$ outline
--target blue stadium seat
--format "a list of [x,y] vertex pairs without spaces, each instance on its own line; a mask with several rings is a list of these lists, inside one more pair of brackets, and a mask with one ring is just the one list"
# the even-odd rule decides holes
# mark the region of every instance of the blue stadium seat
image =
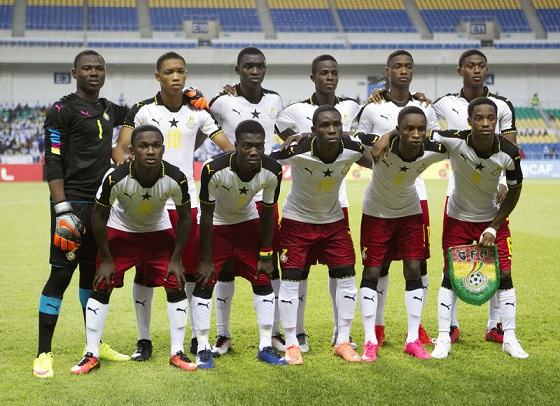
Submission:
[[88,7],[88,29],[94,31],[138,31],[138,24],[136,7]]
[[33,6],[27,6],[26,25],[26,29],[35,30],[57,30],[70,31],[83,30],[83,14],[84,14],[82,6]]
[[336,25],[330,10],[326,9],[270,9],[271,16],[276,30],[280,32],[337,32]]
[[0,7],[0,29],[11,29],[13,12],[13,5],[7,5],[1,4]]
[[560,6],[559,8],[539,9],[536,10],[539,17],[544,28],[548,32],[560,32]]
[[338,14],[341,20],[345,32],[416,32],[415,28],[408,14],[405,10],[395,10],[339,9]]
[[456,32],[456,27],[460,22],[469,21],[476,22],[493,21],[497,22],[502,32],[532,32],[523,10],[519,9],[505,9],[501,10],[493,9],[478,10],[464,9],[445,10],[443,9],[421,9],[420,11],[427,25],[431,32]]
[[256,9],[238,8],[182,8],[160,7],[149,8],[152,21],[152,26],[154,31],[181,31],[183,20],[199,20],[218,21],[223,31],[234,32],[244,31],[251,32],[258,32],[262,31]]

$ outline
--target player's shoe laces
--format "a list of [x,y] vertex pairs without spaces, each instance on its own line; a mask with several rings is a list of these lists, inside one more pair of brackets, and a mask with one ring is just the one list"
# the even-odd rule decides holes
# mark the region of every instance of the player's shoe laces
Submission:
[[105,343],[101,343],[99,349],[99,360],[118,361],[116,362],[124,361],[128,361],[132,358],[127,355],[119,353],[111,348],[110,344]]
[[98,358],[93,356],[92,352],[87,352],[83,358],[73,367],[72,366],[71,372],[76,375],[81,374],[85,374],[90,372],[94,369],[98,369],[100,367],[100,363]]
[[385,326],[383,325],[376,325],[375,328],[375,332],[378,343],[378,346],[383,346],[385,338]]
[[486,341],[490,341],[498,343],[503,343],[504,336],[504,332],[502,328],[502,323],[497,323],[496,327],[495,327],[490,330],[487,329],[485,335],[485,339]]
[[33,362],[33,376],[40,378],[49,378],[53,377],[54,373],[53,366],[53,352],[42,352]]
[[211,350],[210,349],[206,349],[198,352],[196,356],[196,364],[199,369],[213,369],[214,367],[213,358],[213,354]]
[[451,348],[451,343],[440,340],[436,340],[435,347],[431,354],[433,358],[440,359],[448,358],[447,357]]
[[287,365],[287,361],[276,352],[273,347],[268,346],[258,351],[257,356],[258,359],[267,363],[277,365]]
[[223,355],[227,353],[231,348],[232,342],[232,338],[224,336],[218,335],[216,341],[212,351],[215,354],[219,355]]
[[516,337],[511,337],[504,341],[502,345],[503,351],[515,358],[524,359],[529,357],[528,353],[524,351]]
[[287,348],[285,354],[285,359],[288,364],[295,365],[299,365],[303,364],[303,359],[301,353],[300,347],[299,347],[294,344]]
[[346,341],[334,347],[334,355],[338,356],[342,358],[346,361],[353,362],[361,362],[362,359],[356,352],[352,347],[350,342]]
[[432,355],[426,351],[423,345],[419,339],[418,339],[413,342],[409,343],[406,343],[404,349],[404,353],[410,354],[411,355],[416,358],[425,359],[431,359]]
[[450,328],[450,333],[451,343],[454,343],[459,340],[460,336],[460,329],[456,326],[452,325]]
[[183,351],[178,351],[176,354],[171,357],[170,358],[170,365],[172,365],[176,366],[181,369],[189,371],[192,371],[197,369],[197,365],[191,361],[189,357],[184,354]]
[[379,346],[371,341],[367,341],[364,345],[364,349],[362,357],[362,361],[365,362],[375,362],[377,358]]
[[272,336],[272,347],[277,351],[281,352],[285,352],[286,350],[286,343],[284,338],[282,334],[281,333],[277,333],[277,334]]
[[308,337],[307,334],[303,333],[299,333],[301,334],[297,334],[296,338],[297,338],[299,346],[301,352],[306,353],[310,351],[310,349],[307,338]]
[[189,350],[191,354],[195,355],[197,354],[198,346],[198,342],[196,337],[195,337],[191,339],[191,341]]
[[153,347],[151,340],[143,339],[137,341],[137,347],[134,353],[132,354],[131,359],[134,361],[139,361],[139,362],[148,360],[151,356]]

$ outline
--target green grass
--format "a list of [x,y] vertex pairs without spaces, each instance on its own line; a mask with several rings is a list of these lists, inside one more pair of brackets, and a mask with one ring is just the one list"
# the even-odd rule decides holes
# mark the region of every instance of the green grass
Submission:
[[[101,369],[87,376],[71,376],[70,369],[82,355],[85,339],[75,276],[65,298],[54,339],[55,377],[49,381],[32,378],[31,367],[37,348],[37,309],[40,293],[48,275],[48,191],[45,183],[0,184],[0,404],[228,404],[278,404],[282,405],[325,404],[361,405],[366,404],[491,404],[495,402],[511,404],[554,404],[560,393],[560,365],[558,324],[560,319],[558,266],[560,231],[558,216],[560,180],[526,180],[520,203],[511,218],[514,248],[513,277],[518,299],[517,333],[530,357],[526,360],[516,360],[503,353],[500,346],[483,340],[487,309],[460,303],[461,340],[454,346],[448,359],[421,361],[402,353],[406,323],[404,303],[404,283],[399,262],[393,265],[386,314],[387,345],[381,348],[378,362],[371,364],[348,364],[333,356],[331,347],[332,319],[326,268],[314,267],[311,271],[306,323],[312,351],[304,356],[305,365],[276,368],[256,361],[258,335],[249,284],[242,280],[237,283],[232,315],[233,353],[217,360],[214,371],[182,372],[168,365],[169,337],[164,292],[157,288],[154,303],[152,333],[155,350],[151,360],[144,363],[103,363]],[[432,258],[428,263],[431,283],[423,319],[426,329],[435,336],[437,329],[437,295],[442,265],[440,238],[446,182],[428,181],[431,220]],[[136,342],[135,318],[131,298],[132,272],[128,272],[123,290],[114,291],[103,339],[121,352],[132,353]],[[359,241],[361,202],[366,182],[348,182],[348,194],[351,200],[350,215],[355,244]],[[364,337],[358,308],[352,331],[354,341],[361,343]],[[283,188],[283,196],[290,186],[287,181]]]

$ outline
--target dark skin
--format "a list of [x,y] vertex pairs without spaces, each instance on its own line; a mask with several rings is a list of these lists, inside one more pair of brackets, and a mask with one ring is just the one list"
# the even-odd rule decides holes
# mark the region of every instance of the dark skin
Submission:
[[267,67],[266,65],[266,61],[263,55],[259,54],[245,54],[241,59],[239,65],[235,65],[235,72],[240,76],[240,85],[243,95],[249,102],[254,104],[260,102],[262,95],[262,83],[266,74]]
[[[249,182],[260,169],[263,155],[264,155],[264,134],[254,133],[242,133],[235,145],[237,153],[234,158],[236,162],[237,174],[243,182]],[[201,219],[200,228],[202,259],[197,269],[197,277],[196,282],[204,288],[216,273],[216,269],[212,260],[212,236],[214,205],[201,202]],[[263,205],[260,216],[261,244],[261,248],[268,248],[272,246],[272,242],[274,227],[274,207],[270,207]],[[271,260],[264,260],[258,259],[255,277],[258,278],[262,272],[271,278],[273,270],[273,264]]]
[[[154,185],[161,173],[161,162],[164,150],[163,141],[161,135],[153,131],[146,131],[137,135],[133,147],[133,151],[135,159],[133,163],[135,167],[138,181],[143,187],[150,187]],[[105,281],[107,293],[111,293],[111,286],[115,273],[114,262],[109,248],[106,225],[111,208],[96,204],[93,209],[92,220],[92,227],[101,258],[101,262],[93,282],[93,288],[97,291],[102,282]],[[183,289],[185,282],[184,269],[182,265],[182,253],[189,236],[191,224],[191,210],[190,203],[182,206],[177,206],[178,221],[176,231],[174,249],[168,267],[165,280],[172,276],[176,278],[179,290]],[[166,288],[167,293],[172,293],[174,289]]]

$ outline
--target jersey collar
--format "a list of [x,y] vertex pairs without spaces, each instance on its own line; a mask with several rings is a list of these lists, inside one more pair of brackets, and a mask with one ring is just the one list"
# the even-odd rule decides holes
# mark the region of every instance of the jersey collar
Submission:
[[390,147],[390,151],[392,152],[399,157],[402,161],[407,162],[413,162],[415,161],[424,155],[426,138],[423,142],[419,152],[415,157],[411,159],[407,159],[401,156],[399,151],[398,144],[399,146],[400,135],[398,135],[392,139]]
[[154,100],[157,106],[158,105],[163,106],[170,111],[170,112],[175,113],[179,112],[183,106],[184,105],[188,105],[188,102],[185,95],[183,93],[182,101],[182,105],[177,107],[172,108],[165,105],[163,100],[161,96],[161,91],[159,91],[154,98]]
[[[316,136],[313,136],[311,140],[310,150],[311,154],[311,156],[316,157],[323,162],[322,159],[318,156],[317,152],[318,152],[314,145],[317,138]],[[342,139],[340,141],[338,153],[338,156],[343,152],[344,146]]]
[[[490,157],[488,157],[480,155],[479,153],[474,146],[472,132],[469,132],[466,139],[467,145],[473,149],[479,158],[486,159]],[[499,136],[495,135],[494,138],[494,142],[492,152],[492,154],[495,154],[501,151],[501,141]]]
[[[243,95],[240,84],[236,84],[235,86],[235,90],[237,95],[238,96],[242,97],[246,99],[247,98]],[[261,86],[261,93],[260,98],[261,100],[263,96],[264,98],[265,92],[264,94],[264,90]],[[260,103],[260,100],[259,101]]]
[[391,99],[388,95],[388,94],[383,95],[382,98],[385,102],[391,102],[395,104],[396,106],[401,107],[405,107],[407,106],[409,102],[414,101],[413,97],[412,96],[409,91],[408,99],[404,102],[397,102]]
[[[148,186],[144,186],[139,180],[135,166],[133,165],[134,161],[130,161],[132,162],[129,162],[129,174],[130,178],[135,179],[144,187],[148,187]],[[157,178],[159,179],[163,178],[165,175],[165,168],[163,160],[161,162],[161,169],[160,176]],[[150,185],[149,187],[151,187],[154,185]]]
[[[488,97],[490,96],[490,92],[487,86],[484,86],[483,89],[483,93],[481,97]],[[468,101],[465,96],[464,93],[464,88],[461,88],[460,92],[457,95],[457,97],[462,98]]]
[[[316,93],[313,93],[311,97],[309,99],[309,103],[312,105],[320,106],[317,98]],[[341,102],[342,101],[339,97],[335,95],[335,100],[333,106]]]
[[[229,169],[233,172],[238,173],[237,168],[237,158],[236,160],[237,153],[238,152],[234,151],[230,154],[229,161]],[[262,158],[261,160],[261,164],[258,170],[258,171],[255,172],[255,174],[260,172],[262,168]]]

